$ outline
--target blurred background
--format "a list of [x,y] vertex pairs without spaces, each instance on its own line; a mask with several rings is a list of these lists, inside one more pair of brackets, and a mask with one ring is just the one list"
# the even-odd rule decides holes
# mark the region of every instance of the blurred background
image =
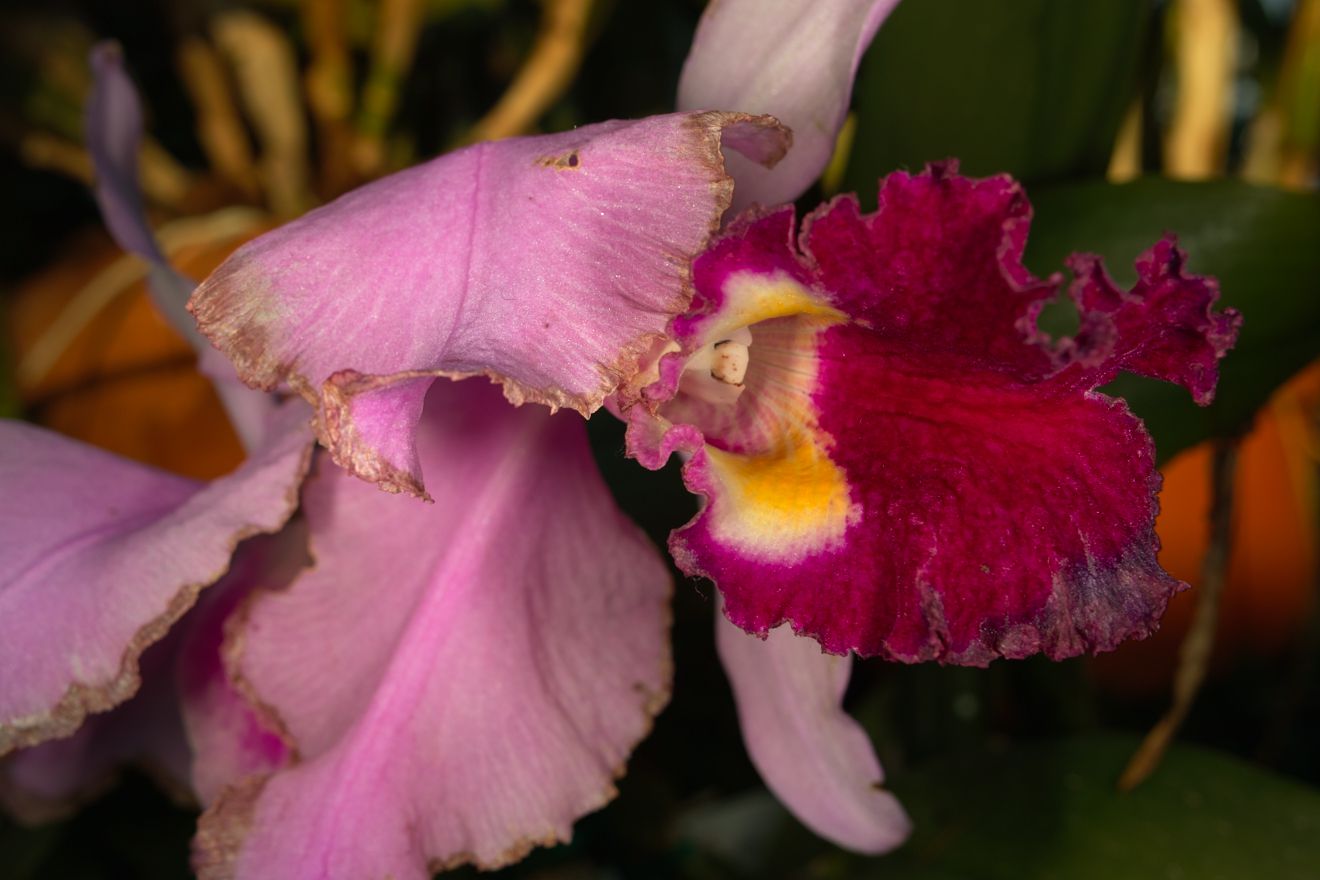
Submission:
[[[1158,636],[1094,660],[999,662],[984,670],[858,662],[847,705],[871,732],[893,787],[918,825],[911,842],[892,855],[868,860],[838,851],[800,828],[766,792],[744,754],[730,694],[713,651],[710,585],[678,580],[675,697],[633,759],[616,802],[580,823],[573,844],[537,852],[505,875],[544,878],[1261,878],[1320,878],[1320,617],[1316,546],[1320,533],[1320,1],[1308,0],[904,0],[865,58],[835,160],[804,206],[847,190],[872,207],[880,175],[952,156],[973,176],[1007,172],[1024,181],[1037,211],[1026,261],[1040,275],[1056,270],[1071,250],[1101,252],[1119,281],[1133,280],[1132,259],[1166,230],[1178,232],[1194,272],[1216,275],[1247,321],[1212,408],[1197,410],[1181,391],[1141,381],[1115,383],[1155,435],[1165,478],[1159,527],[1164,567],[1197,587],[1177,597]],[[80,120],[93,41],[117,39],[148,110],[141,179],[152,217],[175,264],[200,278],[241,242],[361,183],[469,142],[671,110],[679,72],[703,5],[699,0],[53,0],[0,5],[0,311],[0,414],[30,419],[131,457],[199,478],[228,472],[242,454],[188,348],[150,310],[141,262],[120,252],[99,226]],[[79,815],[28,829],[0,817],[0,878],[184,878],[195,813],[131,770]],[[623,458],[621,428],[600,417],[590,423],[597,456],[620,502],[659,542],[696,509],[673,470],[649,474]],[[1048,317],[1062,330],[1072,317],[1062,307]]]

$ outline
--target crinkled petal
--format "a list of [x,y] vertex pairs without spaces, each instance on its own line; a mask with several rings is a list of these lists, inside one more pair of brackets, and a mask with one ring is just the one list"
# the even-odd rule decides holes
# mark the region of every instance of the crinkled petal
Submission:
[[[1150,438],[1125,405],[1093,390],[1122,369],[1183,382],[1204,403],[1214,387],[1217,364],[1235,338],[1239,315],[1214,312],[1215,282],[1182,273],[1182,255],[1166,240],[1138,260],[1139,281],[1131,291],[1115,291],[1091,262],[1073,287],[1083,328],[1075,338],[1050,339],[1036,328],[1036,317],[1057,286],[1034,279],[1020,263],[1031,208],[1007,177],[973,182],[939,166],[922,175],[892,174],[882,188],[880,210],[862,217],[853,198],[837,199],[807,219],[798,245],[791,208],[748,217],[698,260],[694,310],[672,324],[682,351],[660,361],[660,377],[630,414],[630,450],[647,466],[657,466],[675,448],[694,453],[684,470],[688,486],[708,499],[698,517],[670,540],[679,567],[717,582],[731,620],[758,635],[786,620],[833,652],[974,664],[1044,652],[1055,658],[1104,649],[1152,632],[1171,594],[1183,586],[1158,568],[1153,528],[1158,484]],[[736,409],[678,397],[688,353],[749,323],[751,361]]]
[[939,163],[920,175],[892,174],[881,183],[879,211],[862,218],[855,198],[841,197],[808,217],[803,225],[803,245],[817,265],[813,283],[830,292],[832,303],[885,336],[933,352],[942,352],[973,365],[1083,391],[1108,382],[1122,370],[1182,384],[1200,405],[1210,403],[1218,376],[1217,364],[1235,340],[1242,318],[1235,310],[1213,311],[1219,293],[1216,281],[1184,272],[1185,258],[1170,235],[1137,259],[1138,280],[1131,291],[1120,291],[1108,278],[1098,257],[1076,254],[1068,263],[1078,276],[1068,290],[1081,316],[1077,336],[1053,341],[1038,330],[1037,319],[1043,307],[1055,297],[1061,276],[1036,280],[1020,261],[1030,228],[1031,207],[1021,187],[1007,175],[978,180],[958,176],[956,163]]
[[1068,262],[1076,277],[1069,292],[1085,319],[1079,337],[1061,342],[1053,356],[1056,364],[1066,364],[1079,384],[1090,385],[1107,382],[1123,370],[1176,383],[1186,388],[1199,405],[1212,403],[1218,376],[1218,361],[1235,340],[1243,318],[1234,310],[1213,314],[1209,308],[1218,297],[1216,282],[1184,273],[1185,256],[1177,247],[1175,237],[1168,235],[1140,257],[1137,264],[1138,281],[1132,292],[1121,291],[1109,278],[1099,258],[1093,255],[1074,255]]
[[176,799],[210,803],[223,787],[254,773],[276,770],[288,758],[288,749],[275,731],[270,730],[232,685],[221,660],[222,628],[230,613],[256,588],[286,585],[306,561],[306,531],[297,518],[276,534],[242,542],[228,573],[208,589],[169,634],[144,652],[140,663],[141,687],[131,699],[110,711],[90,717],[72,736],[18,751],[0,765],[0,805],[25,822],[42,822],[60,818],[102,793],[123,766],[134,765],[145,770]]
[[341,466],[392,491],[425,492],[413,436],[427,387],[436,376],[488,375],[502,383],[507,397],[592,412],[613,390],[633,377],[639,357],[690,300],[690,260],[704,246],[728,205],[732,184],[724,172],[720,143],[770,164],[784,152],[786,135],[769,119],[738,114],[704,113],[602,123],[559,134],[475,145],[368,185],[244,246],[203,283],[189,304],[204,333],[232,360],[247,383],[268,389],[287,382],[317,406],[319,436]]
[[180,646],[174,676],[184,727],[193,758],[191,765],[191,786],[201,804],[210,805],[226,787],[255,774],[272,772],[287,763],[291,752],[278,731],[252,707],[228,670],[222,650],[227,624],[256,590],[284,588],[307,564],[307,532],[303,518],[295,517],[278,533],[244,542],[235,556],[230,573],[215,587],[207,591],[180,627]]
[[173,669],[179,642],[176,632],[144,651],[140,665],[142,686],[132,699],[110,711],[89,718],[72,736],[39,744],[8,756],[0,765],[0,806],[25,823],[40,823],[62,818],[105,791],[124,765],[135,765],[147,771],[165,790],[181,800],[188,797],[191,758],[178,711],[178,703],[173,686]]
[[71,733],[89,712],[106,711],[138,690],[138,657],[192,605],[200,590],[224,575],[235,546],[244,536],[277,530],[294,510],[310,447],[305,406],[296,401],[275,414],[268,445],[231,475],[205,486],[128,461],[21,422],[0,422],[0,558],[0,670],[0,753]]
[[203,878],[427,878],[437,867],[468,861],[490,868],[515,860],[533,846],[568,839],[573,820],[609,801],[626,757],[669,692],[668,575],[655,548],[614,506],[590,456],[580,419],[535,408],[511,408],[484,382],[435,384],[419,432],[420,459],[436,478],[436,504],[390,495],[327,466],[308,483],[304,500],[315,567],[285,591],[257,596],[231,647],[248,692],[277,718],[300,759],[291,768],[228,790],[203,817],[195,852]]
[[767,786],[803,823],[822,836],[855,851],[876,855],[903,843],[912,826],[897,799],[881,787],[885,776],[864,729],[841,709],[850,673],[852,659],[823,653],[816,642],[794,635],[787,626],[778,627],[762,640],[743,631],[717,614],[717,647],[736,699],[741,728],[748,753]]
[[769,206],[793,201],[817,179],[829,161],[848,110],[854,77],[864,51],[898,0],[720,0],[707,5],[681,76],[678,95],[679,110],[721,109],[770,114],[792,129],[793,148],[772,171],[732,156],[728,166],[735,179],[734,210],[739,210],[756,202]]

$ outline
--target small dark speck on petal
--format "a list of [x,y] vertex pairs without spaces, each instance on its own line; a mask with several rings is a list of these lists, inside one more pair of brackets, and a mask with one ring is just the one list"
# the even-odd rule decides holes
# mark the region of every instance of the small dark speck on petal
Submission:
[[578,151],[574,150],[567,154],[543,156],[534,161],[536,165],[543,167],[562,171],[570,169],[576,169],[580,163],[580,159]]

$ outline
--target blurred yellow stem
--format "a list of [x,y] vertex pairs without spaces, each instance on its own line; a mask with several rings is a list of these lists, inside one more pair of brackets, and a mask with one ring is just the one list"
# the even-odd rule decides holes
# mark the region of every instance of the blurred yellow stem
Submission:
[[308,143],[295,55],[284,34],[267,20],[253,12],[236,10],[217,15],[210,26],[216,42],[231,66],[244,107],[255,131],[260,148],[260,179],[272,210],[277,216],[288,218],[298,216],[310,207],[307,160]]
[[1172,178],[1199,179],[1224,173],[1232,105],[1232,89],[1240,27],[1234,0],[1175,0],[1171,12],[1174,62],[1177,82],[1175,107],[1164,147],[1165,171]]
[[1320,0],[1301,0],[1295,12],[1288,36],[1279,88],[1280,102],[1284,116],[1279,183],[1294,188],[1314,187],[1320,174]]
[[1251,125],[1248,135],[1242,173],[1245,178],[1256,183],[1298,188],[1313,186],[1320,169],[1320,0],[1301,0],[1294,13],[1288,34],[1279,77],[1274,91]]
[[42,132],[33,132],[24,135],[19,139],[18,148],[20,158],[27,166],[60,173],[89,186],[93,184],[93,172],[90,157],[84,148],[58,136]]
[[308,103],[316,128],[320,161],[319,184],[322,197],[330,198],[351,187],[355,177],[350,159],[351,135],[348,123],[353,111],[352,71],[344,25],[346,0],[301,0],[302,18],[312,59],[303,78]]
[[[91,187],[94,183],[94,174],[90,156],[82,146],[45,132],[29,132],[20,137],[18,147],[20,157],[28,166],[58,172]],[[139,174],[144,196],[151,203],[172,209],[178,208],[193,184],[193,176],[185,169],[154,140],[144,139],[139,160]]]
[[239,188],[245,197],[255,200],[259,197],[259,184],[256,166],[248,141],[248,135],[229,87],[223,64],[214,49],[200,38],[189,37],[179,47],[178,62],[183,82],[196,109],[198,138],[212,168],[223,178]]
[[363,88],[356,125],[357,133],[353,149],[353,161],[358,172],[365,177],[373,177],[383,169],[386,157],[384,139],[396,110],[400,85],[411,66],[421,26],[422,0],[381,0],[378,22],[372,46],[369,73]]
[[526,60],[513,81],[497,103],[470,131],[466,139],[471,142],[498,139],[528,132],[545,112],[568,88],[581,64],[593,0],[543,0],[543,11],[538,35]]
[[1212,462],[1212,500],[1210,514],[1210,543],[1203,563],[1201,583],[1192,622],[1180,648],[1179,660],[1174,679],[1172,704],[1166,713],[1148,734],[1129,762],[1118,782],[1119,790],[1129,791],[1142,783],[1156,769],[1186,717],[1206,676],[1213,650],[1221,599],[1226,578],[1233,520],[1233,487],[1236,471],[1239,441],[1233,438],[1216,440]]
[[1142,171],[1142,105],[1139,98],[1129,108],[1124,117],[1117,135],[1106,177],[1112,182],[1119,183],[1132,180],[1140,176]]

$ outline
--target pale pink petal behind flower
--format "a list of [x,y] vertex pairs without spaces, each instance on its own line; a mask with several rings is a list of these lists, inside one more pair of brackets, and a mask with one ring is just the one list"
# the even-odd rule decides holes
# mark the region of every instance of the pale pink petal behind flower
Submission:
[[736,181],[733,209],[739,210],[757,201],[766,206],[795,200],[821,174],[833,152],[837,136],[847,114],[854,76],[865,50],[897,0],[713,0],[703,16],[680,79],[678,102],[679,110],[732,110],[773,115],[792,130],[793,146],[786,158],[771,171],[733,156],[727,164]]
[[608,802],[628,754],[669,694],[668,575],[656,549],[615,507],[588,451],[581,418],[536,407],[512,408],[484,381],[435,384],[419,427],[419,451],[437,496],[434,505],[381,492],[326,463],[307,484],[304,499],[315,566],[285,591],[260,595],[230,645],[250,693],[276,715],[296,750],[299,764],[228,790],[202,819],[195,853],[203,878],[384,878],[419,880],[441,866],[469,861],[488,868],[516,861],[532,847],[567,839],[574,820]]
[[506,397],[593,412],[608,394],[635,375],[638,360],[689,301],[691,260],[704,246],[729,204],[732,183],[724,172],[721,143],[772,164],[785,150],[785,133],[766,118],[711,112],[602,123],[559,134],[479,144],[370,184],[244,246],[202,284],[189,304],[204,333],[233,361],[246,382],[267,389],[287,383],[318,407],[318,435],[341,466],[392,491],[425,492],[413,435],[427,389],[437,375],[487,375],[504,384]]
[[807,827],[842,846],[867,854],[883,853],[901,844],[911,830],[910,822],[896,798],[881,787],[884,776],[865,730],[841,708],[850,673],[851,658],[824,654],[815,641],[794,635],[787,625],[775,629],[764,639],[748,634],[717,614],[717,647],[736,699],[740,723],[748,753],[767,786]]
[[278,530],[297,505],[297,489],[309,455],[305,407],[298,401],[276,414],[268,445],[234,473],[206,486],[110,455],[22,422],[0,421],[0,555],[0,685],[0,753],[74,732],[87,713],[104,711],[128,698],[139,688],[138,659],[193,604],[200,590],[224,575],[237,542],[250,534]]

